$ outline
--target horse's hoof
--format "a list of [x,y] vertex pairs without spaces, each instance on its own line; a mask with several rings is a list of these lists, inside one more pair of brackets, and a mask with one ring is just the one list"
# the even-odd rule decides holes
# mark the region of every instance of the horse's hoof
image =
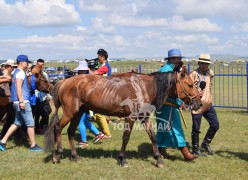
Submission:
[[73,161],[77,162],[81,160],[81,157],[77,155],[78,156],[71,156],[71,161]]
[[57,157],[53,157],[52,162],[53,160],[53,164],[60,163],[60,159],[57,159]]
[[165,167],[164,166],[164,163],[160,160],[161,161],[157,161],[156,166],[156,167],[161,168]]
[[122,160],[120,164],[122,166],[120,167],[127,168],[129,166],[127,161],[125,160],[126,159]]
[[157,163],[156,166],[158,168],[163,168],[165,166],[163,164],[159,163]]

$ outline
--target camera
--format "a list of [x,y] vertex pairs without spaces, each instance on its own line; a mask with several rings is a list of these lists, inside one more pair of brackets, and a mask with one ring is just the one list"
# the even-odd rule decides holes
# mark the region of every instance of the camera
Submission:
[[99,59],[97,58],[93,58],[95,59],[85,59],[86,63],[87,61],[88,66],[90,69],[94,69],[97,70],[99,68],[100,64]]

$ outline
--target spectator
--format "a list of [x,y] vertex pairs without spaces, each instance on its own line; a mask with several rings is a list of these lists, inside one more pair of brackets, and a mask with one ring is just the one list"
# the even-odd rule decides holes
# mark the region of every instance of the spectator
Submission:
[[[101,132],[89,121],[88,120],[90,117],[89,112],[90,111],[86,110],[88,112],[83,114],[80,120],[78,128],[80,132],[81,137],[81,141],[78,144],[79,147],[84,148],[88,146],[88,144],[86,134],[86,127],[95,135],[95,139],[94,139],[93,143],[96,143],[104,137],[104,134]],[[85,61],[80,61],[78,67],[73,70],[78,71],[78,75],[83,74],[89,74],[87,64]]]
[[[1,76],[4,78],[1,80],[5,80],[5,82],[2,82],[0,85],[0,86],[5,93],[5,96],[10,96],[10,84],[12,79],[11,76],[12,76],[11,74],[14,68],[14,67],[18,66],[14,63],[14,60],[8,59],[5,64],[5,69],[3,73],[5,75]],[[5,122],[1,131],[1,137],[4,137],[7,131],[11,125],[14,121],[15,117],[15,112],[12,101],[5,107],[8,110],[6,114],[6,118]]]
[[[100,66],[96,71],[93,69],[89,69],[89,73],[92,74],[107,76],[111,76],[111,68],[110,64],[109,64],[107,59],[108,57],[108,52],[103,49],[99,49],[97,53],[98,57],[99,60],[101,65]],[[108,126],[107,121],[105,116],[97,113],[97,114],[94,115],[94,117],[99,127],[100,131],[101,131],[106,135],[103,137],[107,139],[112,137]]]
[[211,92],[212,80],[214,76],[213,70],[209,69],[209,65],[213,63],[210,60],[210,55],[208,54],[201,54],[198,60],[197,59],[199,67],[190,74],[191,77],[194,83],[194,84],[199,91],[201,98],[202,102],[202,106],[196,111],[192,111],[192,122],[193,120],[192,129],[192,139],[193,153],[197,155],[203,155],[199,147],[199,138],[201,122],[202,117],[204,117],[208,122],[210,127],[209,128],[201,145],[201,148],[205,151],[210,155],[213,155],[214,152],[211,149],[209,144],[210,144],[219,128],[219,123],[216,111],[215,110],[212,105],[212,97]]
[[[52,111],[49,101],[50,101],[48,94],[37,90],[35,90],[35,93],[37,97],[36,101],[36,105],[32,105],[32,110],[35,121],[35,130],[37,134],[41,134],[45,132],[47,126],[49,121],[49,116]],[[39,65],[42,67],[41,74],[48,79],[48,75],[43,71],[44,67],[44,60],[42,59],[38,59],[37,61],[37,65]],[[41,116],[41,121],[40,119]]]
[[0,150],[4,151],[4,153],[7,149],[6,150],[6,145],[7,141],[12,134],[25,123],[27,127],[27,131],[30,141],[30,146],[29,150],[32,152],[39,152],[44,150],[38,146],[35,141],[34,124],[34,120],[32,116],[32,113],[29,101],[30,93],[28,87],[28,82],[27,77],[25,73],[26,70],[29,62],[28,57],[25,55],[20,55],[17,57],[17,61],[18,67],[15,71],[13,75],[13,79],[11,87],[11,100],[14,104],[15,114],[15,119],[14,124],[11,125],[6,134],[0,142]]

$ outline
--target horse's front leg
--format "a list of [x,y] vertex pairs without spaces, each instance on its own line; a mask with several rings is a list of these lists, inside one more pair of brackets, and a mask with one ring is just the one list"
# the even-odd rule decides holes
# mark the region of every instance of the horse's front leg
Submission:
[[125,118],[125,123],[123,136],[122,141],[123,139],[121,150],[119,154],[119,158],[120,164],[122,167],[128,167],[128,164],[125,158],[125,153],[126,147],[130,138],[130,136],[135,120],[129,119],[131,118]]
[[151,141],[153,146],[154,158],[157,160],[156,165],[157,167],[162,168],[164,164],[162,160],[157,146],[156,138],[153,128],[152,130],[152,125],[149,119],[149,118],[144,121],[143,122],[144,127]]

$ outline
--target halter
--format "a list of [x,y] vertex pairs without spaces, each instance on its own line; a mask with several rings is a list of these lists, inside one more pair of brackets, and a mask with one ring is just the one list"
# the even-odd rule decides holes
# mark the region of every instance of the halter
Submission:
[[[185,90],[182,85],[181,80],[180,82],[180,77],[179,79],[177,75],[176,82],[178,80],[179,83],[181,88],[182,90],[184,90],[179,93],[183,92],[186,96],[186,97],[190,99],[189,105],[190,104],[194,101],[192,100],[198,96],[198,94],[194,96],[190,96]],[[179,98],[179,94],[176,87],[177,94]],[[178,75],[178,72],[175,73]]]

